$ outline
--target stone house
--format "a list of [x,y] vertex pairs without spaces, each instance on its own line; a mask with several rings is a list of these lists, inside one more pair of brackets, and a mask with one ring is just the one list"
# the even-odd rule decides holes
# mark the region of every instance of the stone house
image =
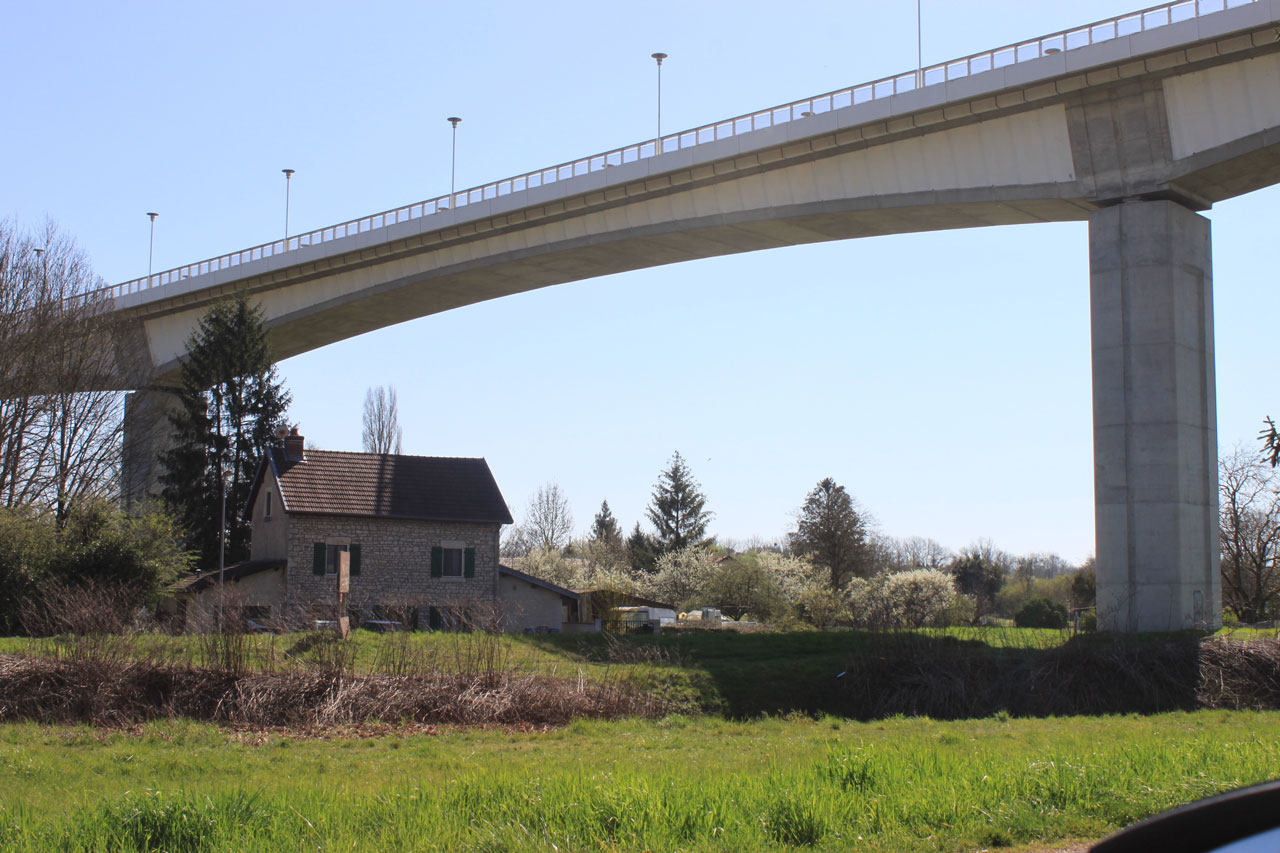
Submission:
[[[396,621],[406,628],[457,629],[478,626],[518,630],[558,630],[576,612],[573,592],[498,566],[500,527],[513,521],[485,459],[306,450],[296,429],[259,465],[246,510],[252,527],[250,560],[227,569],[226,597],[243,617],[294,628],[336,616],[337,568],[344,552],[350,568],[350,591],[345,604],[355,624],[375,620]],[[206,614],[217,607],[216,573],[205,573],[176,583],[171,609],[185,617],[193,604]]]

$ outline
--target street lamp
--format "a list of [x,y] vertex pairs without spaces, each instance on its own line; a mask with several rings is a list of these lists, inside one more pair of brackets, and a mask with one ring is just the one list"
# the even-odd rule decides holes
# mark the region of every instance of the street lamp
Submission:
[[921,0],[917,0],[917,77],[916,88],[922,88],[924,80],[922,61],[922,37]]
[[458,125],[462,119],[459,117],[453,116],[446,119],[452,124],[452,148],[451,171],[451,182],[450,205],[452,208],[454,202],[453,197],[456,187],[456,133]]
[[655,145],[655,155],[662,153],[661,130],[661,71],[663,60],[667,58],[668,54],[660,52],[651,53],[651,58],[655,59],[657,64],[657,135]]
[[291,178],[295,171],[295,169],[281,169],[286,178],[286,200],[285,223],[285,250],[288,251],[289,227],[290,192],[291,184]]
[[148,277],[148,288],[151,284],[152,273],[153,267],[154,241],[154,227],[155,221],[159,214],[156,212],[149,212],[146,214],[150,220],[150,237],[149,254]]

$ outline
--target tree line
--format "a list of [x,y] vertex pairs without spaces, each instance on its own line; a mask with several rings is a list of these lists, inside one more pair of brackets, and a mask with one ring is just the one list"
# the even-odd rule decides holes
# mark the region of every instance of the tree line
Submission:
[[639,521],[627,536],[605,500],[582,538],[573,538],[574,520],[566,495],[554,481],[538,489],[528,502],[523,521],[507,531],[502,543],[502,558],[535,575],[572,589],[604,589],[646,597],[684,609],[712,605],[733,616],[818,625],[917,626],[932,624],[974,624],[995,619],[1017,620],[1029,625],[1065,626],[1070,613],[1093,605],[1095,583],[1091,563],[1077,568],[1055,554],[1010,555],[983,539],[955,553],[933,540],[920,537],[897,539],[877,534],[872,516],[833,478],[823,478],[804,498],[793,529],[779,542],[752,542],[745,549],[719,542],[707,532],[714,515],[707,507],[707,497],[678,451],[660,473],[644,513],[648,530]]

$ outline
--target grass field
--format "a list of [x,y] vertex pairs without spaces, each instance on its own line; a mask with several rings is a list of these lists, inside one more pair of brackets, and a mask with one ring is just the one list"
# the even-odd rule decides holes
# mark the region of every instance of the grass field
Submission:
[[775,718],[747,722],[671,717],[655,722],[586,722],[536,734],[479,730],[321,739],[234,732],[186,722],[151,723],[130,734],[17,724],[0,727],[0,850],[240,851],[245,850],[742,850],[799,848],[882,851],[960,851],[1095,838],[1177,803],[1280,775],[1280,712],[1207,712],[1147,716],[946,722],[901,718],[866,724],[833,719]]

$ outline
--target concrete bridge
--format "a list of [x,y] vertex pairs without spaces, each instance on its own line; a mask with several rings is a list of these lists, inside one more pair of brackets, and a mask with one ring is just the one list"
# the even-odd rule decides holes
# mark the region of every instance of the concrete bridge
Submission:
[[693,129],[112,286],[107,294],[126,325],[115,386],[135,390],[126,407],[126,488],[136,493],[153,480],[155,429],[184,347],[199,316],[218,298],[245,292],[262,305],[277,355],[284,358],[396,323],[535,288],[692,259],[796,244],[898,233],[1047,221],[1088,220],[1090,231],[1098,588],[1101,625],[1124,631],[1216,626],[1220,618],[1210,222],[1198,214],[1212,204],[1280,181],[1280,0],[1185,0]]

